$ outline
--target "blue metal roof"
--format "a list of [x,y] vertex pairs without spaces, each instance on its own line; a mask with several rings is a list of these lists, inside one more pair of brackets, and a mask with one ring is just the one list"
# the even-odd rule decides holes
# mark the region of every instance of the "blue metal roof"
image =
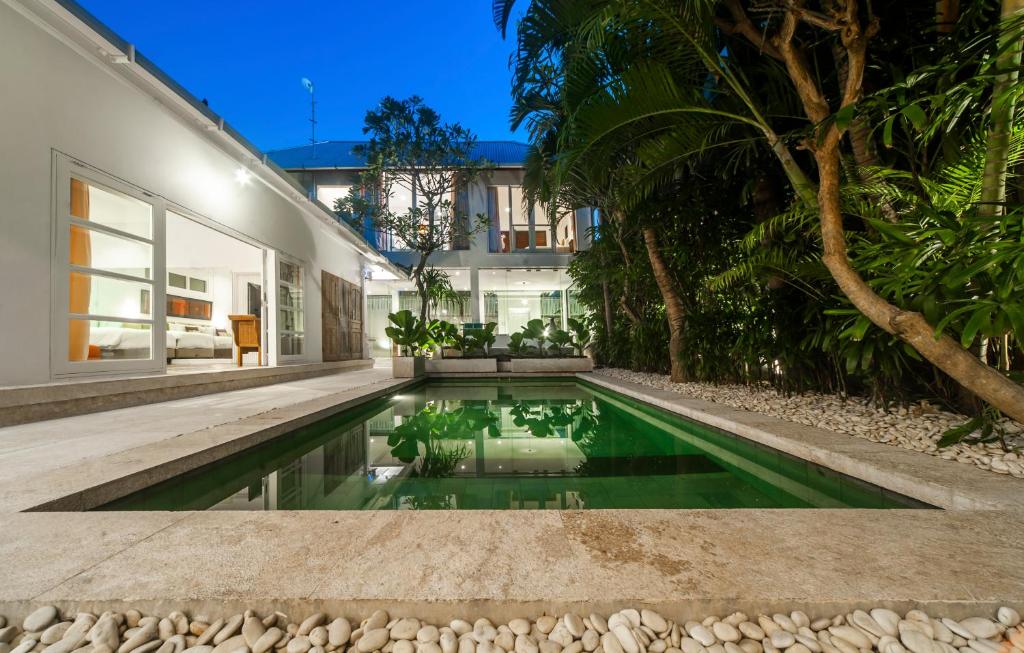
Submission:
[[[335,168],[365,168],[365,159],[357,156],[352,152],[354,146],[367,143],[364,141],[325,141],[311,145],[307,145],[268,151],[267,156],[280,167],[286,170],[293,170]],[[520,167],[524,166],[528,145],[512,141],[478,141],[472,153],[473,159],[482,157],[498,167]]]

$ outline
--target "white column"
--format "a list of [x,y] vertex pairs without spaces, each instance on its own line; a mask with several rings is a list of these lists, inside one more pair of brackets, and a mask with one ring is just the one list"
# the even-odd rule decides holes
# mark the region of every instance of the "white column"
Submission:
[[482,316],[483,312],[482,307],[482,296],[480,291],[479,274],[479,268],[475,266],[471,266],[469,271],[470,277],[470,283],[471,321],[476,322],[483,322]]

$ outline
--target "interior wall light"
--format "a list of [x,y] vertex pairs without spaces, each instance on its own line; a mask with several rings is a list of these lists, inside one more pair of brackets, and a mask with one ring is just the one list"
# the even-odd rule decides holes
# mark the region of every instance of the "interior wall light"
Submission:
[[252,175],[247,169],[243,167],[239,167],[235,172],[235,181],[241,185],[246,186],[251,183]]

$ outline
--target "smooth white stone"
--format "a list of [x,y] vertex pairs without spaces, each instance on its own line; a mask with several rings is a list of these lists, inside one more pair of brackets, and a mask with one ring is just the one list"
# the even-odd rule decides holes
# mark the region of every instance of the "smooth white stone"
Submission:
[[600,644],[600,635],[596,630],[588,629],[583,634],[581,638],[583,649],[589,653],[597,649]]
[[850,626],[843,625],[841,626],[833,626],[829,628],[829,632],[833,635],[833,640],[836,636],[849,642],[859,649],[872,649],[872,643],[868,637],[858,629]]
[[284,636],[284,632],[280,629],[276,627],[271,627],[264,632],[251,647],[253,653],[266,653],[272,649]]
[[288,641],[286,647],[287,653],[305,653],[312,648],[312,644],[307,635],[298,635]]
[[999,632],[995,624],[990,620],[978,617],[971,617],[959,621],[960,625],[975,637],[985,639],[993,638],[998,636]]
[[537,630],[546,635],[550,633],[554,628],[558,621],[555,617],[548,615],[540,616],[536,621]]
[[952,643],[954,635],[951,630],[941,622],[935,619],[931,619],[930,623],[933,633],[933,639],[945,643]]
[[631,627],[634,628],[641,626],[641,616],[638,610],[632,609],[625,609],[620,611],[620,614],[627,618]]
[[477,648],[475,640],[469,637],[462,637],[459,641],[458,653],[476,653],[476,648]]
[[656,633],[664,633],[668,628],[668,623],[658,612],[645,609],[640,612],[641,623],[649,627]]
[[605,653],[624,653],[623,649],[618,639],[614,633],[610,632],[606,632],[601,637],[601,647]]
[[789,631],[780,629],[776,631],[769,636],[769,641],[771,642],[772,646],[782,651],[796,643],[795,635]]
[[702,646],[707,647],[713,646],[717,641],[711,630],[702,625],[698,624],[688,631],[691,637],[699,642]]
[[746,653],[763,653],[763,647],[760,642],[752,639],[742,639],[738,645]]
[[562,653],[563,647],[559,642],[549,639],[545,639],[538,642],[539,652],[542,653]]
[[[382,626],[377,628],[366,630],[356,642],[356,648],[361,653],[369,653],[381,649],[389,640],[389,633],[387,629]],[[378,619],[376,623],[380,623]]]
[[824,630],[828,628],[831,624],[831,619],[825,618],[820,618],[813,621],[809,626],[812,631],[816,632]]
[[742,639],[741,634],[736,628],[729,624],[720,621],[713,624],[712,629],[713,633],[717,639],[723,642],[730,642],[734,643],[740,641]]
[[437,627],[432,625],[424,625],[416,632],[416,640],[419,642],[424,644],[429,643],[435,643],[439,641],[440,633]]
[[780,627],[788,632],[795,634],[797,631],[797,626],[788,615],[778,613],[772,615],[772,620]]
[[763,639],[766,635],[763,629],[759,626],[749,621],[746,621],[739,624],[738,628],[744,636],[752,640],[759,641]]
[[684,653],[705,653],[705,647],[698,641],[690,637],[683,637],[680,641],[680,650]]
[[516,635],[514,646],[515,653],[539,653],[539,647],[535,639],[526,634]]
[[[216,634],[213,638],[213,644],[218,645],[230,638],[234,637],[238,632],[244,620],[244,615],[240,614],[230,617],[224,625]],[[138,623],[143,624],[145,621],[145,617]],[[232,653],[230,650],[226,653]]]
[[910,628],[904,628],[900,630],[900,640],[905,647],[914,653],[936,653],[931,639],[927,637],[924,633],[918,630]]
[[972,639],[974,636],[968,629],[964,627],[958,622],[949,618],[943,618],[939,621],[948,628],[955,634],[966,639]]
[[880,627],[884,634],[894,637],[898,636],[898,625],[900,618],[898,614],[891,610],[882,608],[877,608],[870,611],[870,616]]
[[725,653],[744,653],[743,649],[739,647],[737,643],[731,642],[725,642],[724,647]]
[[582,641],[575,641],[562,649],[562,653],[582,653],[583,649],[583,645]]
[[616,626],[624,626],[630,629],[632,626],[628,618],[620,613],[617,612],[613,614],[608,618],[607,625],[609,631],[613,631]]
[[391,650],[391,653],[415,653],[415,645],[409,639],[402,639],[394,642],[394,645]]
[[56,607],[52,606],[42,606],[31,613],[23,620],[22,629],[27,632],[37,632],[41,631],[53,623],[58,617],[58,612]]
[[668,644],[664,640],[660,639],[654,639],[647,647],[647,653],[663,653],[668,648]]
[[439,643],[442,653],[457,653],[458,647],[458,639],[456,634],[451,629],[445,629],[445,631],[441,633]]
[[1019,613],[1012,608],[1005,606],[998,608],[997,614],[997,618],[999,622],[1008,627],[1015,627],[1021,623],[1021,617]]
[[639,653],[640,649],[640,645],[629,626],[620,625],[616,625],[611,631],[614,635],[625,653]]
[[861,610],[855,610],[851,617],[852,623],[858,627],[872,634],[876,637],[880,637],[887,634],[880,624],[867,613]]
[[522,618],[517,618],[509,621],[508,626],[514,635],[529,634],[531,627],[529,620]]
[[790,615],[791,619],[798,629],[802,627],[808,627],[810,623],[810,619],[804,612],[800,611],[793,611]]
[[795,636],[797,643],[802,645],[808,649],[813,653],[822,653],[822,646],[816,638],[799,633]]
[[333,646],[340,647],[349,643],[352,631],[350,622],[346,619],[341,617],[335,619],[328,627],[328,643]]
[[608,625],[606,620],[600,615],[595,613],[590,613],[589,619],[594,629],[599,635],[603,635],[608,632]]

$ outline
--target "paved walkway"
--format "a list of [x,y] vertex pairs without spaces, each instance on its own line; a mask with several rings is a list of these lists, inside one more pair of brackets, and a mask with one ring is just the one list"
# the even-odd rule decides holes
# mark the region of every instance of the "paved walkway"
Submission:
[[0,428],[0,513],[24,510],[54,497],[55,490],[65,491],[72,480],[71,491],[84,489],[83,484],[100,480],[86,470],[98,465],[109,468],[98,472],[105,475],[127,473],[129,469],[116,466],[126,460],[144,463],[139,456],[154,456],[153,444],[172,442],[190,434],[238,425],[240,421],[290,408],[309,409],[308,402],[317,401],[325,407],[375,390],[379,391],[396,385],[388,369],[370,369],[277,384],[15,426]]

